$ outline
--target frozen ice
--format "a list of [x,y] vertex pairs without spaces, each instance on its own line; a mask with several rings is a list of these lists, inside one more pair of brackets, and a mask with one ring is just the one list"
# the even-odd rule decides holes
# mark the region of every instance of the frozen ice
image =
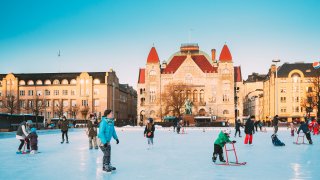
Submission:
[[[158,127],[155,132],[154,147],[148,150],[147,141],[143,134],[144,127],[125,127],[115,129],[121,142],[117,145],[112,141],[111,163],[117,168],[116,172],[110,174],[102,172],[102,152],[98,150],[89,150],[87,137],[84,129],[70,129],[69,136],[70,144],[60,144],[61,134],[59,130],[39,131],[39,154],[31,155],[19,155],[15,153],[19,144],[14,133],[0,133],[0,163],[0,179],[37,179],[41,180],[60,179],[101,179],[126,180],[163,179],[167,180],[174,179],[198,179],[203,180],[216,179],[318,179],[320,166],[319,151],[320,153],[319,136],[312,136],[314,145],[303,144],[299,145],[293,144],[297,136],[291,138],[289,130],[281,127],[278,133],[279,139],[285,143],[285,147],[274,147],[271,142],[272,129],[267,127],[267,133],[261,132],[254,133],[253,145],[244,145],[244,134],[242,129],[242,138],[230,136],[236,140],[236,150],[240,162],[248,162],[243,166],[219,166],[212,163],[213,144],[221,128],[190,128],[186,129],[187,134],[175,134],[172,128],[166,128]],[[230,159],[234,159],[232,152],[229,152]]]

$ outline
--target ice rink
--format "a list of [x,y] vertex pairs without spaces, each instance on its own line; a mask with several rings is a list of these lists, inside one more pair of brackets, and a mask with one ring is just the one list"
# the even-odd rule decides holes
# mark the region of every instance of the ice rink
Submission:
[[248,163],[244,166],[222,166],[214,165],[211,160],[214,141],[221,128],[205,128],[205,133],[202,128],[187,128],[187,134],[180,134],[173,133],[171,128],[156,128],[153,149],[147,150],[147,140],[143,136],[143,127],[126,128],[116,128],[120,142],[117,146],[113,140],[111,162],[117,168],[116,172],[110,174],[102,172],[102,152],[98,150],[89,150],[87,137],[84,129],[70,129],[69,136],[70,144],[60,144],[61,134],[59,130],[53,130],[39,133],[39,154],[33,155],[16,155],[19,142],[12,133],[0,133],[0,163],[0,179],[35,179],[39,180],[60,179],[103,179],[126,180],[149,180],[153,179],[170,180],[183,180],[187,179],[198,180],[221,179],[271,179],[275,180],[284,179],[319,179],[320,161],[320,145],[319,136],[311,136],[315,145],[298,145],[292,143],[297,137],[291,138],[289,130],[281,127],[278,133],[279,139],[285,143],[285,147],[274,147],[271,142],[271,127],[267,133],[259,132],[254,134],[253,145],[243,145],[244,135],[242,128],[242,138],[233,138],[234,129],[232,127],[232,134],[231,139],[237,140],[236,147],[239,161]]

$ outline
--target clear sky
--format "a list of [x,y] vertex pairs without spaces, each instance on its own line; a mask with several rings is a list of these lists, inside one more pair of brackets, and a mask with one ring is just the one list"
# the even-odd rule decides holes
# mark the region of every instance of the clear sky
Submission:
[[[161,0],[56,0],[52,1],[36,0],[0,0],[0,73],[62,72],[107,71],[112,68],[116,71],[121,83],[128,83],[136,89],[139,67],[144,67],[150,49],[154,43],[161,60],[167,60],[175,52],[179,50],[180,44],[189,41],[189,33],[191,42],[199,43],[200,49],[210,54],[212,48],[217,49],[218,55],[226,41],[232,54],[235,65],[241,65],[244,80],[251,72],[266,73],[271,64],[272,59],[281,59],[281,62],[294,62],[298,61],[311,62],[320,60],[320,1],[316,0]],[[56,56],[60,49],[61,57]]]

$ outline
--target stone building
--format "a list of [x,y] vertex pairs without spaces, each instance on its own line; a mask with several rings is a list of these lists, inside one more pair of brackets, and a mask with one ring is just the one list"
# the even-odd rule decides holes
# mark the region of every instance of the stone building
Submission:
[[60,115],[63,114],[70,118],[84,119],[88,117],[89,113],[95,113],[100,117],[103,113],[105,109],[114,109],[115,119],[136,119],[136,112],[137,95],[134,89],[126,84],[120,84],[115,72],[112,69],[108,72],[97,72],[65,73],[42,73],[20,74],[15,74],[11,73],[7,74],[0,74],[0,112],[7,112],[7,108],[4,107],[9,97],[14,97],[17,107],[14,113],[23,114],[33,114],[38,111],[38,115],[42,115],[47,119],[56,118]]
[[140,121],[144,121],[147,117],[152,117],[159,121],[165,116],[175,114],[163,114],[161,106],[162,103],[161,94],[166,91],[167,86],[173,83],[183,83],[188,87],[186,91],[177,89],[181,94],[185,94],[187,99],[191,100],[194,105],[192,111],[192,115],[197,115],[201,112],[206,112],[203,114],[210,116],[214,116],[218,119],[228,119],[233,121],[235,117],[235,100],[234,102],[235,93],[234,88],[237,81],[242,82],[240,67],[234,68],[233,61],[231,54],[227,45],[224,45],[220,54],[219,59],[216,58],[216,49],[211,49],[211,56],[200,50],[198,44],[182,44],[179,51],[173,54],[165,61],[161,64],[155,47],[152,47],[147,58],[146,65],[144,68],[140,68],[137,88],[138,94],[138,102],[137,113]]

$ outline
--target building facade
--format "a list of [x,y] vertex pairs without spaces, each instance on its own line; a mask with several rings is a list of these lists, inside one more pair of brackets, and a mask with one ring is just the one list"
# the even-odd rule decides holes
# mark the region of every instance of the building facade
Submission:
[[43,115],[46,119],[57,118],[62,115],[65,115],[69,118],[86,119],[90,113],[95,113],[101,118],[105,109],[113,109],[116,119],[130,119],[135,120],[137,116],[136,113],[137,95],[134,89],[126,84],[120,84],[115,72],[112,70],[105,72],[58,73],[44,73],[22,74],[0,74],[0,111],[4,113],[8,113],[9,100],[14,106],[14,113],[23,114],[35,114]]
[[[166,61],[161,64],[155,47],[152,47],[147,58],[146,67],[140,68],[137,88],[138,94],[138,101],[137,114],[141,122],[150,117],[154,118],[159,121],[166,116],[175,114],[163,114],[162,107],[163,102],[162,95],[167,89],[170,84],[177,84],[181,83],[185,85],[186,89],[175,89],[180,94],[185,94],[185,99],[193,102],[192,115],[203,114],[210,116],[215,116],[219,119],[225,119],[234,120],[235,116],[235,81],[242,82],[240,67],[236,68],[233,65],[233,60],[227,44],[223,46],[219,59],[216,59],[216,49],[211,49],[211,57],[206,53],[200,50],[198,44],[182,44],[179,51],[175,53]],[[182,107],[182,114],[185,112]]]
[[307,63],[300,62],[296,63],[285,63],[278,68],[274,65],[272,65],[267,76],[263,83],[263,115],[266,120],[271,120],[277,113],[281,120],[290,122],[294,120],[303,120],[305,116],[309,116],[315,117],[317,114],[317,95],[319,92],[318,88],[319,86],[318,72],[313,68],[312,63]]

